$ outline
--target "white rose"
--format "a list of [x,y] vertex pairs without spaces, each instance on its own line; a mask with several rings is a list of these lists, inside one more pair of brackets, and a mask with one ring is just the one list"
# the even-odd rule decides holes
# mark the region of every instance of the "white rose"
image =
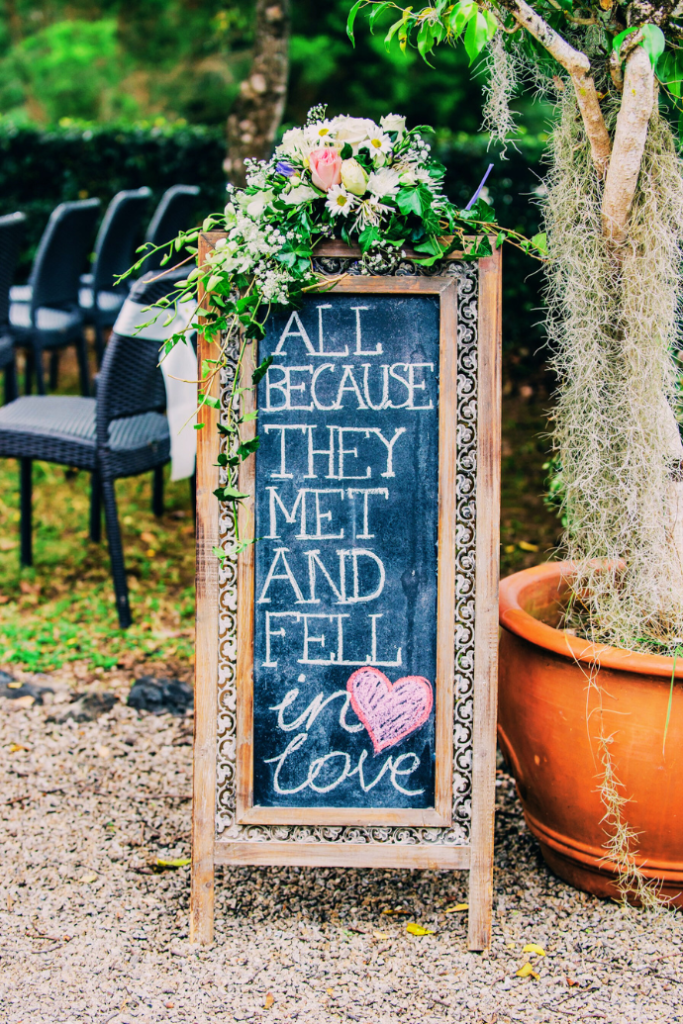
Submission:
[[305,136],[304,130],[300,128],[293,128],[284,133],[281,145],[276,149],[277,155],[283,155],[302,160],[304,156],[310,148]]
[[371,134],[378,129],[373,121],[368,119],[340,116],[333,119],[331,126],[333,130],[335,142],[340,149],[347,143],[353,147],[355,152],[360,144]]
[[246,206],[246,213],[251,217],[256,220],[262,216],[266,206],[274,199],[274,193],[270,190],[259,193],[251,198],[251,200]]
[[368,175],[359,162],[353,158],[342,161],[341,170],[341,177],[342,183],[346,190],[356,196],[361,196],[366,192],[368,184]]
[[390,114],[381,118],[380,123],[381,128],[387,132],[398,132],[399,139],[405,132],[406,119],[402,116],[394,114]]

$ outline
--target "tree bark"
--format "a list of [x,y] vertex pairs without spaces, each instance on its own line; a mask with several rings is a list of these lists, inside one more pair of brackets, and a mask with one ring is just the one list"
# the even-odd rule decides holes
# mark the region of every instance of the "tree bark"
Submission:
[[655,96],[654,73],[648,54],[642,46],[636,46],[627,59],[622,100],[617,120],[612,154],[606,179],[602,205],[602,220],[604,236],[615,246],[623,245],[627,237],[630,217]]
[[247,158],[266,159],[270,154],[285,106],[289,64],[290,0],[256,0],[256,32],[253,59],[249,77],[241,83],[239,94],[227,122],[227,136],[228,150],[224,168],[231,182],[239,187],[245,185],[245,162]]
[[517,22],[529,32],[558,62],[570,75],[591,148],[593,161],[600,179],[605,176],[610,161],[611,143],[600,105],[594,81],[590,73],[590,62],[587,56],[573,47],[549,25],[523,0],[502,0],[503,5],[508,9]]

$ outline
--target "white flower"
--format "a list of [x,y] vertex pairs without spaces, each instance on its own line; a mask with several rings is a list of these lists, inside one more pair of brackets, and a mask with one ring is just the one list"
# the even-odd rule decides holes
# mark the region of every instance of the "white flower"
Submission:
[[300,128],[294,128],[284,133],[281,145],[277,147],[276,152],[278,156],[287,156],[301,162],[308,153],[311,147],[306,138],[304,130]]
[[274,198],[274,193],[270,190],[266,190],[258,193],[252,197],[250,202],[246,206],[246,213],[255,220],[258,220],[263,214],[266,207]]
[[333,216],[342,215],[347,216],[354,208],[357,202],[356,198],[347,192],[345,188],[341,185],[335,185],[328,191],[326,204]]
[[394,198],[400,187],[399,174],[394,170],[386,167],[371,173],[368,183],[368,190],[374,195],[381,198]]
[[334,142],[340,150],[347,143],[352,146],[353,152],[356,153],[361,143],[369,137],[379,131],[378,127],[372,120],[345,116],[339,116],[334,118],[331,124],[334,134]]
[[333,141],[332,134],[332,122],[328,120],[322,120],[304,129],[304,134],[310,148],[327,145],[331,145]]
[[404,160],[394,164],[393,168],[398,174],[399,180],[402,185],[415,185],[418,180],[417,173],[418,169],[415,164]]
[[388,136],[375,126],[375,130],[368,135],[367,139],[360,144],[359,148],[367,148],[371,155],[376,166],[380,166],[385,162],[387,154],[391,152],[392,148],[392,143]]
[[290,205],[298,205],[318,197],[319,193],[314,189],[305,185],[299,185],[286,194],[281,195],[281,199],[286,203]]
[[341,165],[341,178],[343,186],[350,192],[357,196],[363,196],[367,189],[368,179],[368,175],[359,162],[354,158],[350,158],[343,161]]
[[359,202],[358,213],[353,226],[353,230],[362,230],[366,227],[373,226],[378,226],[382,218],[385,213],[391,213],[391,208],[381,203],[378,197],[373,195]]
[[380,120],[380,127],[386,132],[397,132],[399,140],[405,132],[406,119],[402,116],[394,114],[384,115]]

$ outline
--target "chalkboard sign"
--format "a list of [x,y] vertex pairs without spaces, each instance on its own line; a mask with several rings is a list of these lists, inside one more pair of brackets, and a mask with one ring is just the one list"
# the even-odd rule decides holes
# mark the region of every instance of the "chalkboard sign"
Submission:
[[[239,509],[240,536],[259,539],[224,565],[220,578],[211,548],[231,541],[232,522],[215,508],[217,436],[214,411],[203,406],[198,459],[198,538],[196,704],[192,925],[194,938],[208,942],[214,863],[445,867],[470,870],[470,948],[484,948],[489,937],[494,781],[499,485],[500,257],[467,264],[453,258],[434,276],[421,275],[408,260],[398,276],[363,276],[353,251],[331,242],[322,249],[320,266],[331,273],[330,289],[308,295],[301,309],[272,312],[265,337],[241,366],[247,385],[257,358],[273,357],[265,377],[243,396],[247,437],[259,434],[260,448],[240,469],[239,489],[252,496]],[[220,235],[201,238],[200,255],[210,250]],[[211,355],[200,338],[199,359]]]

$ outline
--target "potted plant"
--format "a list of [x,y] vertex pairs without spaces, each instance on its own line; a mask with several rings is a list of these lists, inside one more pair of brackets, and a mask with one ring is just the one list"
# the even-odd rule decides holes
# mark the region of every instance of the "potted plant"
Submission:
[[605,896],[620,891],[640,901],[654,899],[653,881],[675,898],[683,881],[683,789],[677,763],[683,726],[683,708],[676,682],[683,674],[683,457],[677,419],[679,368],[677,359],[683,217],[683,184],[678,154],[683,56],[677,6],[661,0],[462,0],[418,8],[371,0],[358,0],[348,16],[350,33],[361,8],[370,12],[371,24],[386,11],[396,14],[386,36],[404,48],[413,43],[426,59],[437,44],[463,42],[471,61],[484,53],[488,68],[485,122],[493,137],[504,142],[515,128],[508,104],[520,84],[531,85],[556,104],[543,209],[547,238],[547,323],[559,385],[553,414],[554,490],[561,495],[565,561],[522,572],[504,581],[501,588],[500,731],[502,746],[515,774],[528,821],[551,867],[569,881]]

